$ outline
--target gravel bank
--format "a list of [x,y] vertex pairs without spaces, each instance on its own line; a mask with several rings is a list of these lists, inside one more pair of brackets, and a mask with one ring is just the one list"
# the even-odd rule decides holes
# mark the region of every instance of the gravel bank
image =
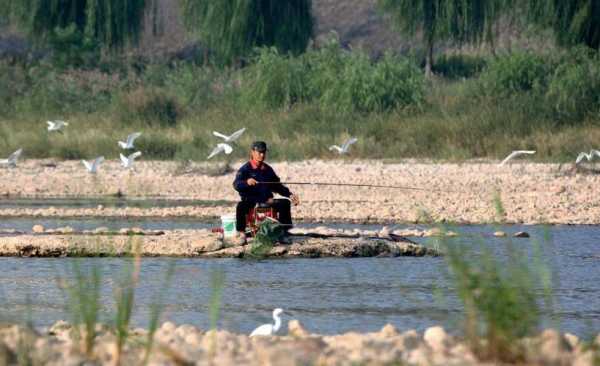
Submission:
[[[295,219],[311,221],[397,222],[412,223],[430,220],[463,223],[486,223],[497,220],[495,197],[500,197],[505,213],[507,223],[600,224],[600,175],[579,173],[570,166],[554,164],[539,164],[516,162],[501,167],[495,162],[475,162],[438,164],[408,161],[390,164],[379,161],[310,161],[271,164],[283,181],[292,181],[365,184],[411,187],[420,190],[328,186],[290,185],[291,189],[300,195],[303,203],[293,210]],[[105,162],[97,175],[88,175],[80,161],[56,162],[55,167],[49,167],[48,161],[26,160],[13,169],[3,169],[0,175],[0,194],[10,197],[38,197],[99,196],[119,193],[129,197],[156,197],[174,199],[180,198],[221,201],[235,201],[238,197],[231,185],[235,172],[217,176],[211,175],[222,170],[222,166],[199,163],[183,166],[174,162],[137,161],[135,171],[126,171],[114,160]],[[164,216],[216,217],[234,210],[232,204],[214,207],[130,208],[103,207],[91,208],[0,208],[0,216]],[[235,170],[243,163],[238,161],[232,165]]]
[[[480,360],[467,343],[450,335],[442,327],[430,327],[422,334],[409,330],[401,333],[391,325],[384,326],[378,333],[348,333],[330,336],[311,334],[295,319],[288,323],[288,334],[283,336],[253,337],[221,330],[215,331],[204,331],[189,325],[177,326],[170,322],[164,322],[154,335],[154,346],[149,356],[149,365],[374,365],[406,364],[423,365],[461,365],[500,364],[494,360]],[[114,365],[118,357],[115,333],[108,327],[97,324],[93,347],[87,356],[80,335],[85,333],[84,328],[76,328],[60,320],[47,330],[39,332],[16,326],[0,326],[0,364],[16,364],[17,360],[30,360],[32,364],[57,365],[70,365],[91,364]],[[515,346],[523,348],[521,364],[552,365],[593,365],[599,356],[600,336],[591,344],[586,344],[573,335],[560,333],[553,330],[546,330],[537,336],[516,341]],[[121,364],[138,365],[144,359],[146,352],[144,347],[149,333],[143,329],[133,329],[119,357]]]

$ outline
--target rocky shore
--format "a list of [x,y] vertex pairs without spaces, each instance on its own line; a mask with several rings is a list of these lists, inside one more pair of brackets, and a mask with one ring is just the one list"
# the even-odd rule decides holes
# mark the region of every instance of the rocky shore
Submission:
[[[89,256],[120,256],[138,253],[142,256],[174,256],[218,258],[222,257],[243,258],[255,255],[252,241],[247,245],[235,245],[221,235],[204,230],[145,231],[134,228],[112,232],[105,228],[82,232],[74,232],[70,227],[56,230],[45,230],[39,225],[35,225],[33,234],[28,234],[5,231],[0,237],[0,256],[42,257]],[[385,256],[389,257],[439,255],[438,251],[415,243],[403,237],[387,232],[345,232],[334,233],[321,230],[295,230],[290,244],[276,244],[265,252],[260,253],[260,257],[362,257]]]
[[[311,161],[272,164],[283,181],[370,184],[401,187],[406,189],[303,185],[290,185],[291,189],[301,197],[302,204],[294,209],[293,215],[297,220],[316,221],[389,222],[410,223],[431,221],[479,224],[497,221],[498,202],[502,204],[504,221],[509,223],[600,224],[600,175],[576,169],[569,165],[526,163],[518,160],[501,167],[495,162],[434,163],[418,161],[404,161],[397,163],[386,163],[379,161]],[[198,163],[184,164],[172,162],[138,161],[134,171],[124,171],[116,160],[104,162],[97,175],[87,174],[80,161],[65,161],[25,160],[15,168],[3,169],[0,175],[0,195],[10,198],[29,197],[92,197],[123,196],[127,198],[152,197],[163,199],[189,199],[229,203],[210,206],[148,207],[110,207],[102,205],[91,208],[46,207],[42,208],[14,208],[0,206],[0,216],[87,216],[140,217],[148,216],[213,218],[234,211],[233,203],[239,198],[231,185],[235,173],[220,163]],[[234,171],[244,162],[239,161],[230,165]]]
[[[11,325],[0,326],[0,364],[16,364],[18,360],[27,361],[31,364],[58,365],[115,365],[118,358],[121,364],[136,365],[141,364],[146,355],[148,339],[153,339],[153,346],[148,354],[149,365],[365,365],[413,364],[418,365],[482,365],[503,364],[497,359],[482,359],[469,343],[449,334],[442,327],[430,327],[422,334],[412,330],[400,332],[389,323],[378,332],[368,333],[348,333],[337,335],[312,334],[296,320],[290,320],[286,335],[251,337],[222,330],[204,331],[189,325],[177,326],[170,322],[163,323],[151,337],[145,329],[131,329],[120,354],[118,350],[116,333],[107,326],[97,325],[94,341],[85,349],[85,330],[60,321],[47,329],[37,330]],[[600,356],[600,335],[590,342],[585,342],[570,334],[562,334],[554,330],[549,329],[533,337],[516,340],[520,364],[593,366]]]

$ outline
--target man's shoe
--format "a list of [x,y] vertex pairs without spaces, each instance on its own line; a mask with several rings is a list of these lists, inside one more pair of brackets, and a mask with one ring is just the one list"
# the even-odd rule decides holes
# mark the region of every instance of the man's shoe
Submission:
[[238,232],[233,238],[232,242],[236,245],[243,245],[247,242],[245,233]]

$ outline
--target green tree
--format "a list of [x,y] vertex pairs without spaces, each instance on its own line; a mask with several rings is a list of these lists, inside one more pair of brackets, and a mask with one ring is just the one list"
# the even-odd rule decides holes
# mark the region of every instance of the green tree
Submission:
[[560,45],[569,46],[583,44],[594,49],[599,49],[600,45],[600,3],[596,0],[527,0],[529,20],[541,25],[552,27],[557,41]]
[[378,6],[383,12],[390,17],[394,25],[398,27],[401,31],[413,35],[421,31],[426,51],[426,74],[430,75],[433,62],[433,54],[435,42],[443,40],[451,40],[458,43],[474,43],[484,41],[490,42],[493,50],[493,42],[496,36],[494,28],[503,13],[509,10],[513,0],[378,0]]
[[217,56],[217,63],[231,63],[249,54],[254,47],[267,46],[273,46],[283,53],[299,53],[304,51],[313,33],[314,24],[311,12],[312,0],[181,0],[184,17],[184,23],[188,31],[198,36],[201,41]]
[[118,49],[129,43],[135,44],[139,39],[143,24],[142,20],[144,15],[147,0],[0,0],[0,9],[6,9],[11,20],[19,25],[35,40],[41,42],[49,42],[53,45],[69,42],[84,42],[111,49]]

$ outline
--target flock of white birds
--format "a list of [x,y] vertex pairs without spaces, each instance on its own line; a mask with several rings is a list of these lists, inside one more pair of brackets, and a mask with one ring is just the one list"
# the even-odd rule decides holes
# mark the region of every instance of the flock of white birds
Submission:
[[[223,139],[223,142],[216,145],[206,159],[210,159],[219,154],[224,153],[228,155],[232,153],[233,149],[231,145],[245,132],[246,127],[236,131],[229,136],[213,130],[213,135]],[[99,156],[90,161],[82,160],[83,165],[89,173],[93,174],[97,173],[100,165],[105,160],[104,156]],[[133,168],[134,160],[142,155],[142,151],[137,151],[127,156],[120,152],[120,159],[122,167],[129,169]],[[125,150],[129,150],[134,149],[134,141],[141,136],[142,132],[136,132],[128,135],[125,141],[117,141],[118,146]],[[18,149],[6,159],[0,159],[0,165],[4,165],[10,167],[16,167],[18,160],[22,156],[23,149]],[[336,151],[340,154],[344,154],[348,153],[350,146],[358,141],[354,136],[346,141],[341,146],[333,145],[329,146],[329,150]],[[57,132],[62,133],[62,130],[70,123],[60,120],[47,121],[47,128],[48,132]]]
[[[223,142],[217,144],[208,155],[207,160],[221,153],[231,154],[233,150],[232,144],[245,132],[246,127],[236,131],[229,136],[213,130],[213,135],[223,139]],[[348,153],[350,146],[359,140],[355,137],[351,137],[340,146],[334,145],[329,146],[329,150],[339,153],[340,155]],[[126,169],[132,169],[135,159],[142,155],[141,151],[137,151],[127,156],[120,154],[121,165]],[[81,160],[88,172],[94,174],[98,171],[100,164],[105,160],[102,155],[90,161]],[[125,150],[129,150],[134,149],[134,141],[143,134],[140,132],[136,132],[127,136],[126,141],[118,141],[118,146]],[[22,154],[23,149],[19,149],[8,156],[8,159],[0,159],[0,165],[4,165],[10,167],[16,167],[17,162]],[[575,160],[575,164],[580,164],[583,160],[592,161],[595,156],[600,158],[600,150],[591,149],[589,153],[581,152]],[[66,121],[57,120],[55,121],[47,121],[49,132],[60,132],[69,125]],[[497,165],[502,166],[515,157],[522,155],[531,155],[536,153],[536,151],[530,150],[517,150],[512,152]]]

